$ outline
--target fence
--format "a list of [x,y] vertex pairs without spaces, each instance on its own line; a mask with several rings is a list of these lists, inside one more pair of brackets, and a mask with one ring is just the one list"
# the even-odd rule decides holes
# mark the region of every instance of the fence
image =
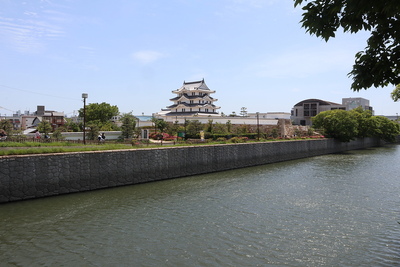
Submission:
[[[62,142],[75,143],[79,144],[83,144],[83,140],[70,140],[51,138],[37,138],[33,137],[15,136],[8,136],[6,140],[5,141],[13,142],[17,142],[22,143],[26,142],[45,143]],[[97,144],[100,142],[97,140],[85,140],[86,144]]]

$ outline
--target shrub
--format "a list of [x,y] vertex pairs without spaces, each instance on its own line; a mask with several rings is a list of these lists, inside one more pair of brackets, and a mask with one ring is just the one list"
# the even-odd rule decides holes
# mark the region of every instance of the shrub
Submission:
[[233,143],[243,143],[247,141],[248,139],[248,137],[234,137],[229,140],[229,141]]
[[63,137],[61,132],[60,129],[56,129],[53,133],[52,136],[53,138],[58,140],[65,139],[65,137]]

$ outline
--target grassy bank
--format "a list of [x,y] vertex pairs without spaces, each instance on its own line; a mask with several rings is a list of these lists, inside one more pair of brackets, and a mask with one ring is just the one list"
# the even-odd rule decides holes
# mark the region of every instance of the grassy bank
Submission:
[[[37,154],[55,153],[78,152],[91,151],[114,150],[124,149],[147,148],[161,147],[204,145],[214,145],[219,144],[260,142],[300,140],[298,139],[270,139],[266,140],[264,139],[259,141],[255,140],[238,141],[232,142],[231,140],[221,141],[216,141],[198,142],[190,141],[171,143],[173,142],[153,143],[150,142],[146,143],[119,143],[109,142],[83,145],[82,143],[73,143],[65,141],[45,143],[31,142],[10,142],[8,141],[0,142],[0,156],[18,155]],[[300,138],[303,139],[312,139],[310,138]]]
[[32,142],[25,142],[21,143],[17,142],[0,142],[0,156],[13,155],[37,154],[54,153],[76,152],[91,151],[111,150],[122,149],[131,149],[133,145],[121,144],[115,144],[115,143],[95,145],[85,145],[73,143],[65,142],[42,143]]

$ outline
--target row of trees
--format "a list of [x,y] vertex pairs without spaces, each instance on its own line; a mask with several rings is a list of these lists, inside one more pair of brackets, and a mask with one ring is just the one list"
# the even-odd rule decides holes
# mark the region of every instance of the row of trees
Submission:
[[[313,120],[314,127],[322,130],[325,136],[335,138],[341,141],[349,141],[356,138],[369,137],[377,137],[387,141],[393,141],[400,133],[399,124],[381,116],[372,116],[371,111],[365,111],[361,107],[350,111],[338,110],[327,111],[319,113]],[[233,135],[253,137],[259,134],[260,138],[266,138],[271,137],[275,138],[279,136],[279,132],[277,128],[252,125],[232,125],[230,121],[226,123],[214,123],[212,119],[208,120],[208,123],[203,124],[198,120],[186,120],[183,125],[177,122],[173,123],[168,123],[161,119],[153,118],[154,130],[155,134],[167,133],[172,136],[177,136],[179,132],[184,132],[187,138],[199,138],[202,130],[205,134],[206,138],[221,136]],[[136,128],[136,118],[130,113],[123,114],[120,119],[121,126],[118,126],[110,120],[113,116],[117,116],[119,112],[118,107],[106,103],[96,104],[98,103],[90,104],[86,107],[86,122],[88,139],[96,139],[100,131],[107,131],[114,130],[122,132],[121,138],[131,138],[139,135]],[[81,131],[83,127],[82,123],[78,125],[69,120],[64,126],[56,129],[53,133],[53,138],[61,138],[61,132],[66,131]],[[51,123],[43,120],[38,126],[38,130],[46,135],[52,131]],[[10,134],[12,131],[12,124],[7,119],[0,121],[0,128]],[[398,94],[393,93],[394,100],[398,100]],[[400,93],[400,86],[398,86],[395,91]],[[83,108],[79,112],[80,116],[83,116]]]
[[270,137],[277,138],[279,135],[279,130],[274,126],[266,126],[260,125],[258,128],[257,125],[233,125],[229,119],[226,123],[221,123],[215,122],[210,118],[207,123],[203,123],[196,119],[192,120],[185,120],[184,124],[180,124],[176,121],[175,123],[168,123],[161,119],[153,118],[154,127],[154,131],[159,134],[164,133],[174,136],[176,136],[180,133],[185,133],[185,138],[200,138],[200,132],[203,131],[206,139],[210,138],[214,138],[230,136],[246,136],[250,138],[256,138],[258,135],[258,130],[260,133],[260,138],[266,138]]
[[[88,129],[88,139],[95,139],[98,132],[103,131],[119,130],[122,131],[122,138],[131,138],[138,134],[135,130],[136,120],[132,113],[123,114],[120,120],[122,126],[120,127],[111,122],[111,118],[118,115],[119,113],[118,107],[105,103],[93,103],[86,106],[85,115],[86,121],[86,125]],[[210,119],[208,124],[204,125],[197,120],[188,120],[182,125],[175,123],[171,124],[161,119],[155,118],[151,118],[156,132],[163,133],[165,132],[171,135],[177,135],[178,132],[186,132],[187,137],[194,138],[198,137],[201,130],[211,134],[236,134],[255,133],[251,126],[232,127],[230,121],[226,124],[214,123]],[[70,130],[75,131],[82,130],[83,124],[77,125],[72,122],[67,122],[64,130]],[[246,116],[247,110],[244,106],[241,111],[241,116]],[[84,111],[82,107],[79,111],[79,116],[83,117]]]
[[371,112],[364,110],[360,107],[349,111],[341,110],[335,110],[325,111],[320,113],[312,119],[314,127],[321,130],[325,136],[337,139],[344,142],[347,142],[357,138],[370,137],[376,137],[389,142],[393,142],[400,133],[400,126],[398,122],[394,122],[383,116],[372,116]]
[[[104,131],[121,131],[121,138],[131,138],[137,134],[135,131],[136,125],[136,119],[132,113],[123,113],[120,119],[121,125],[120,127],[111,120],[113,117],[119,115],[119,108],[115,105],[111,105],[104,102],[99,104],[97,103],[92,103],[86,106],[85,111],[82,107],[79,111],[79,116],[83,117],[85,112],[85,116],[88,138],[93,140],[97,138],[99,132]],[[80,128],[83,129],[83,125],[81,123]]]

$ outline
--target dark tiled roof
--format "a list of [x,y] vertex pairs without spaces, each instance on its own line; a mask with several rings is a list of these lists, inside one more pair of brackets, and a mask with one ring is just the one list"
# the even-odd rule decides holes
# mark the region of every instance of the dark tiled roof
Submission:
[[319,105],[333,105],[335,106],[339,105],[340,107],[340,104],[332,102],[322,100],[318,99],[307,99],[305,100],[304,100],[296,104],[295,106],[303,106],[303,104],[308,103],[319,103]]
[[184,81],[184,84],[189,84],[202,83],[204,82],[204,78],[203,80],[197,81],[188,82]]
[[191,104],[187,103],[179,103],[181,104],[176,104],[166,107],[170,109],[173,108],[177,107],[179,105],[184,105],[186,107],[193,108],[200,107],[204,107],[208,106],[212,108],[216,108],[216,106],[212,104],[208,103],[195,103]]
[[198,111],[194,111],[192,112],[174,112],[166,113],[165,116],[192,116],[200,113],[201,114],[219,114],[216,112],[207,112],[203,111],[199,112]]
[[172,101],[177,100],[182,97],[186,97],[188,99],[193,99],[204,98],[208,96],[210,99],[214,99],[208,95],[202,95],[204,96],[197,95],[193,95],[183,94],[182,96],[178,96],[171,99],[170,100]]

